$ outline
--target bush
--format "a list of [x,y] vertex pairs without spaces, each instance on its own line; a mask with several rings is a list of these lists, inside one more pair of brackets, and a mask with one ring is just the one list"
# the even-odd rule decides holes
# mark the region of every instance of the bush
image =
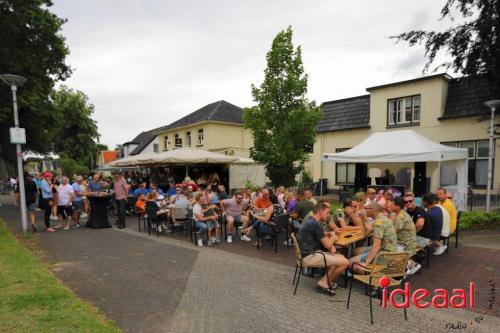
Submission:
[[300,187],[303,189],[307,188],[311,188],[314,182],[313,181],[312,176],[308,171],[304,170],[301,174],[301,178]]
[[460,230],[468,230],[487,229],[491,229],[500,228],[500,211],[489,212],[468,211],[462,212],[459,226]]

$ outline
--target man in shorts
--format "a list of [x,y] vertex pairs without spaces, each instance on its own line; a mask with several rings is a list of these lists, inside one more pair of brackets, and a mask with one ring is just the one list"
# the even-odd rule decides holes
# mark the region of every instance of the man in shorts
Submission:
[[74,191],[73,208],[73,217],[75,224],[74,228],[80,228],[81,226],[79,220],[82,209],[83,199],[82,187],[81,185],[83,181],[83,177],[81,176],[74,176],[73,179],[74,181],[72,185]]
[[69,230],[71,226],[71,217],[73,213],[72,206],[72,202],[74,198],[75,193],[73,188],[68,182],[68,178],[64,175],[61,180],[61,185],[57,188],[58,196],[58,200],[57,209],[58,219],[66,219],[66,225],[64,226],[64,230]]
[[[302,253],[303,261],[305,265],[321,265],[326,260],[326,264],[328,268],[328,274],[326,274],[317,282],[317,289],[322,292],[329,294],[334,294],[337,285],[335,282],[339,276],[349,266],[349,261],[342,255],[337,253],[334,245],[336,237],[330,233],[325,232],[321,222],[326,223],[330,211],[330,207],[322,201],[313,207],[313,215],[307,218],[300,227],[297,239]],[[322,254],[317,252],[324,249],[328,250]]]
[[[226,216],[227,226],[226,230],[227,236],[227,243],[232,243],[232,237],[233,227],[235,223],[242,225],[242,229],[248,228],[249,218],[244,214],[244,210],[246,209],[250,202],[248,199],[243,199],[243,192],[237,192],[232,199],[225,199],[220,201],[220,207],[222,211],[222,214]],[[241,235],[241,240],[247,241],[251,241],[251,238],[244,234]]]

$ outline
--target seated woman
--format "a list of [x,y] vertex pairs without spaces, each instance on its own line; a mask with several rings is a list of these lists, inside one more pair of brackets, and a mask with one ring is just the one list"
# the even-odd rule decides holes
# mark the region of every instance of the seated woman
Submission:
[[[195,202],[193,208],[193,216],[195,223],[196,230],[200,233],[200,237],[209,229],[218,229],[217,215],[213,215],[205,216],[203,206],[205,203],[205,199],[203,193],[197,192],[195,195]],[[200,238],[198,238],[198,246],[203,247],[203,240]],[[209,236],[207,241],[209,246],[212,244],[212,240],[210,236],[210,231],[208,236]]]

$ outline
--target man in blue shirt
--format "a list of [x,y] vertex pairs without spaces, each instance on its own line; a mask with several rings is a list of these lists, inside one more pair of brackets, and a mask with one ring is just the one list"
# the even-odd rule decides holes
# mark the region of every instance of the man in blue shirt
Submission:
[[44,212],[44,222],[48,232],[53,232],[57,231],[50,226],[50,217],[52,209],[52,205],[54,204],[53,200],[52,185],[51,178],[52,180],[52,175],[50,172],[46,172],[42,175],[44,179],[41,182],[42,205]]
[[95,173],[93,177],[93,180],[89,182],[88,186],[89,192],[94,193],[98,193],[102,191],[103,189],[103,183],[101,182],[99,174]]
[[167,197],[169,197],[170,199],[171,196],[176,194],[176,190],[175,185],[174,183],[169,183],[169,188],[167,192]]
[[151,191],[146,188],[146,183],[144,182],[142,183],[141,183],[137,189],[135,189],[133,193],[133,197],[139,197],[137,196],[141,193],[145,195],[146,195]]
[[433,255],[441,255],[446,250],[447,246],[440,243],[441,233],[443,226],[443,214],[441,208],[437,205],[438,201],[436,195],[432,194],[422,196],[422,202],[423,206],[427,209],[427,215],[429,218],[432,230],[430,240],[431,238],[432,245],[431,245],[434,249]]

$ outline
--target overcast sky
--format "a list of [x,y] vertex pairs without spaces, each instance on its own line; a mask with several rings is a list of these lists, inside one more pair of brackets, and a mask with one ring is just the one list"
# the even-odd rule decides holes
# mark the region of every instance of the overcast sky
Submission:
[[294,31],[294,44],[302,46],[304,67],[309,76],[308,98],[318,103],[365,94],[366,87],[422,76],[422,70],[425,63],[423,48],[410,48],[404,44],[395,44],[388,36],[413,29],[440,29],[449,25],[449,21],[437,21],[444,0],[379,0],[375,1],[363,0],[338,1],[268,0],[239,1],[229,0],[185,0],[181,1],[159,0],[56,0],[51,10],[61,17],[69,19],[62,29],[71,53],[67,60],[75,72],[65,84],[86,93],[95,108],[94,118],[98,123],[101,141],[112,149],[118,144],[130,140],[140,132],[168,124],[209,103],[223,99],[241,107],[253,105],[249,85],[262,83],[266,55],[276,34],[291,24]]

